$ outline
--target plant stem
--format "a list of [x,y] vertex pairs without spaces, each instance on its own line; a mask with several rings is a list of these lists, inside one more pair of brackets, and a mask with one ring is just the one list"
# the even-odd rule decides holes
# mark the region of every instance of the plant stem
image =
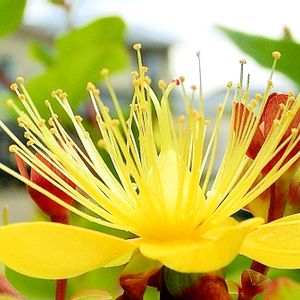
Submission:
[[56,298],[54,299],[59,300],[65,300],[66,295],[67,279],[59,279],[61,280],[57,280],[56,285]]

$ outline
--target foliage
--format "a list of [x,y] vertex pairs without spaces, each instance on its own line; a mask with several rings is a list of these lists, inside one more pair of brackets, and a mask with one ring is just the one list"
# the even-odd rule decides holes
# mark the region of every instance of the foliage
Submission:
[[280,62],[276,68],[277,71],[282,73],[288,77],[292,80],[298,85],[300,84],[300,72],[299,74],[300,62],[298,58],[300,51],[300,44],[295,42],[290,36],[286,36],[280,39],[273,39],[257,35],[252,35],[233,30],[223,27],[218,27],[230,40],[244,52],[248,55],[255,59],[259,64],[265,67],[269,67],[272,63],[272,58],[269,54],[276,50],[279,51],[283,54],[280,60]]
[[22,20],[24,9],[26,4],[26,0],[0,0],[0,36],[3,36],[8,34],[16,30],[20,24]]

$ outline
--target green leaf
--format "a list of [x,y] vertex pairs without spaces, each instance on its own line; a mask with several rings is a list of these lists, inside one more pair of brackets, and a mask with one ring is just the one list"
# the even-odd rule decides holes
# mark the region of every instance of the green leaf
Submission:
[[0,0],[0,36],[2,36],[10,33],[16,30],[19,26],[22,20],[24,9],[26,4],[26,0]]
[[[75,112],[84,99],[88,99],[88,94],[86,90],[86,85],[88,81],[99,83],[101,79],[99,72],[103,68],[107,68],[112,72],[119,70],[127,66],[128,60],[128,54],[124,44],[124,32],[125,26],[122,20],[117,17],[106,17],[108,18],[99,19],[84,27],[73,31],[60,38],[56,41],[56,60],[48,69],[45,73],[29,80],[26,85],[36,105],[41,112],[46,111],[44,104],[44,100],[49,98],[53,90],[60,88],[67,92],[69,101]],[[56,112],[63,118],[62,111],[56,103],[56,101],[52,101]]]
[[40,62],[44,65],[46,66],[50,66],[54,64],[55,59],[53,56],[45,46],[40,43],[36,41],[34,42],[32,42],[29,47],[29,51],[32,57]]
[[265,291],[263,299],[266,300],[293,300],[300,299],[300,284],[288,278],[284,277],[278,279],[273,281]]
[[[7,278],[16,289],[23,295],[28,299],[33,300],[47,300],[54,299],[55,291],[55,280],[46,280],[36,279],[23,275],[12,270],[6,267],[6,274]],[[26,259],[26,257],[23,258]]]
[[261,65],[268,68],[272,65],[273,58],[271,54],[274,50],[279,51],[283,54],[277,65],[276,70],[282,73],[288,77],[292,80],[297,84],[300,84],[300,60],[298,59],[300,54],[300,44],[294,42],[293,40],[285,38],[276,40],[264,37],[257,35],[252,35],[233,30],[223,27],[218,27],[222,32],[238,46],[241,50],[254,59]]

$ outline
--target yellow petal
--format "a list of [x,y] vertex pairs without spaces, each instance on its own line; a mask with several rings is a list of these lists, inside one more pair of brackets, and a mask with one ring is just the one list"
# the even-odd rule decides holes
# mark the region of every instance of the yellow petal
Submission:
[[67,278],[76,276],[99,267],[112,264],[117,265],[126,263],[129,259],[135,247],[128,241],[94,231],[78,227],[56,223],[44,222],[32,222],[30,223],[22,223],[4,226],[0,227],[0,262],[13,269],[28,276],[49,279]]
[[298,214],[283,218],[261,226],[248,235],[241,249],[241,254],[245,255],[270,267],[277,268],[292,269],[296,269],[300,268],[300,214]]
[[141,253],[147,257],[159,261],[166,266],[172,269],[180,272],[189,273],[198,272],[196,273],[216,271],[226,266],[233,260],[238,253],[246,235],[254,228],[261,224],[263,220],[259,218],[253,218],[246,221],[229,226],[217,227],[206,234],[202,237],[197,239],[175,240],[165,241],[159,241],[137,240]]

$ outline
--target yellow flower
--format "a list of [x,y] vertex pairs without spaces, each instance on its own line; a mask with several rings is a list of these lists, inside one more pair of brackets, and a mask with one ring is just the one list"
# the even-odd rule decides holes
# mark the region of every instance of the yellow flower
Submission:
[[[221,117],[231,88],[230,83],[223,104],[218,107],[215,125],[207,144],[205,137],[209,123],[204,116],[201,91],[199,103],[194,107],[185,92],[183,78],[169,84],[161,81],[159,85],[163,93],[160,100],[150,86],[150,80],[146,75],[147,69],[142,63],[139,43],[133,47],[137,50],[139,71],[132,73],[134,93],[130,106],[129,117],[125,119],[115,94],[110,85],[106,70],[102,71],[117,114],[117,120],[113,118],[101,99],[99,90],[90,82],[87,87],[94,106],[101,138],[98,144],[108,152],[113,168],[109,168],[84,127],[81,117],[74,115],[64,92],[57,90],[53,95],[68,115],[82,144],[78,146],[59,121],[49,101],[45,102],[51,115],[47,123],[40,115],[25,88],[22,77],[18,79],[19,85],[13,83],[12,88],[20,98],[26,112],[18,108],[13,102],[9,102],[19,114],[18,123],[24,128],[28,143],[24,146],[1,121],[0,126],[15,142],[10,149],[30,166],[84,207],[83,211],[62,201],[46,190],[1,164],[1,169],[11,174],[38,191],[82,217],[108,227],[131,232],[136,238],[126,240],[98,232],[74,226],[44,222],[36,222],[7,225],[0,228],[0,261],[9,267],[27,275],[44,278],[65,278],[75,276],[96,268],[123,264],[127,262],[136,248],[145,256],[158,261],[170,268],[182,272],[207,272],[216,270],[228,265],[239,252],[272,267],[300,268],[300,215],[295,215],[263,226],[261,217],[239,222],[231,216],[244,207],[264,191],[275,181],[300,157],[298,153],[282,164],[299,139],[295,128],[282,146],[281,140],[300,105],[299,96],[289,109],[283,111],[280,120],[275,120],[269,135],[253,161],[245,155],[258,125],[258,119],[251,113],[256,106],[261,113],[271,88],[270,80],[264,97],[248,100],[248,88],[243,92],[242,83],[237,86],[233,103],[246,105],[250,113],[237,117],[238,110],[232,109],[230,132],[226,152],[213,182],[211,177],[218,144]],[[186,114],[175,121],[170,109],[169,94],[179,83],[182,87]],[[257,180],[263,168],[287,144],[283,156],[261,180]],[[77,187],[70,186],[37,157],[34,153],[39,153]],[[240,124],[234,124],[236,119],[241,120]]]

